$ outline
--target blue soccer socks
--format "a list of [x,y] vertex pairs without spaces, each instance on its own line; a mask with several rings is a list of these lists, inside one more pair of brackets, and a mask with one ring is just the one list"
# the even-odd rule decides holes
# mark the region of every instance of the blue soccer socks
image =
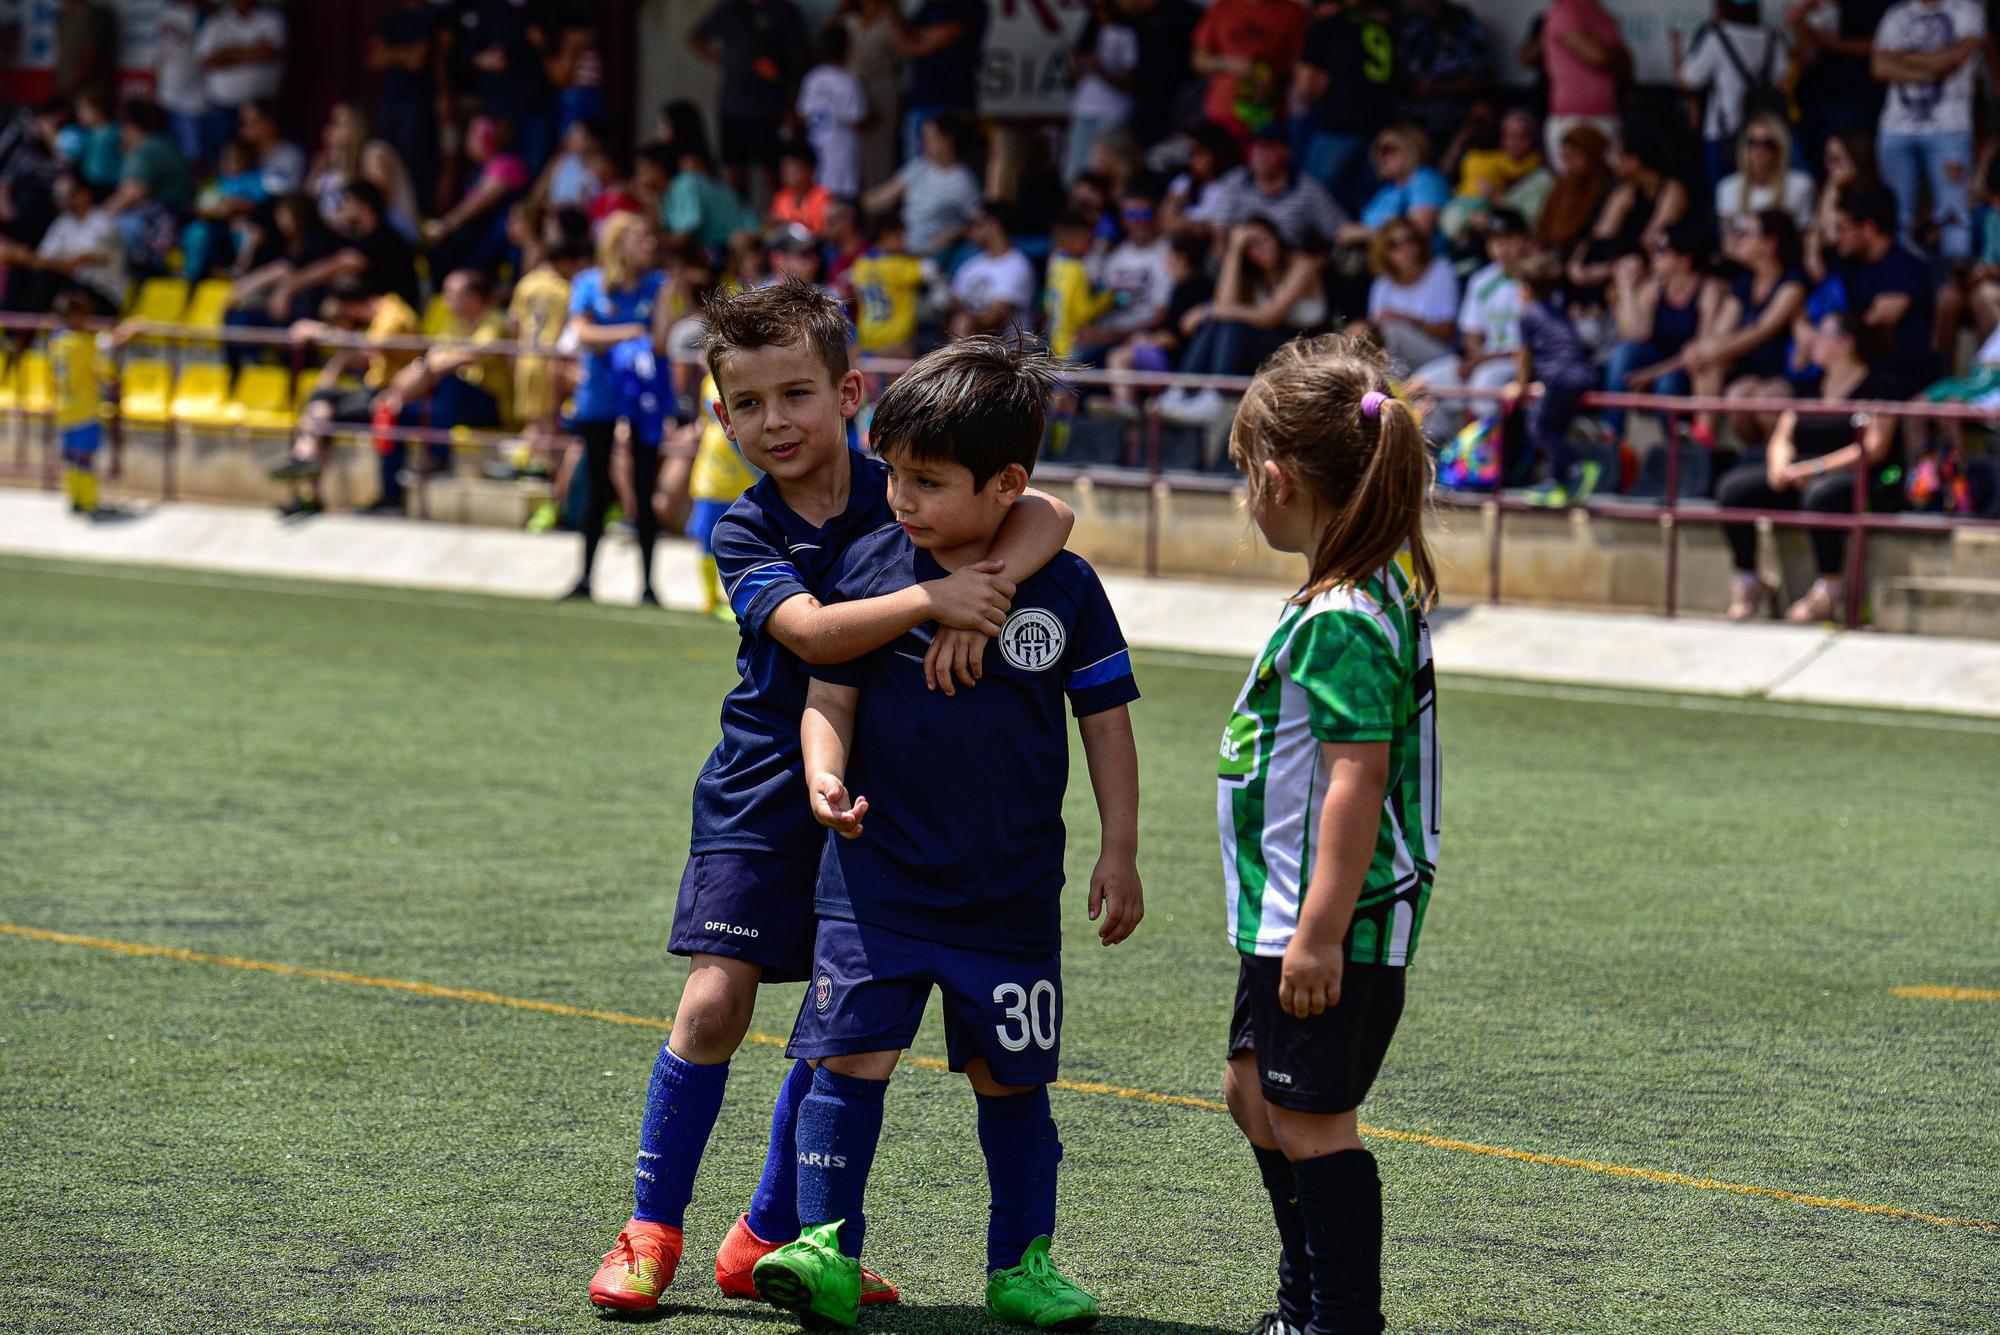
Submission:
[[636,1219],[681,1228],[699,1165],[718,1116],[728,1077],[729,1064],[698,1065],[685,1061],[663,1043],[650,1083],[642,1125],[635,1177]]
[[769,1146],[762,1176],[747,1213],[747,1226],[758,1238],[779,1242],[792,1240],[800,1233],[797,1203],[798,1162],[796,1132],[800,1105],[813,1088],[814,1073],[810,1063],[798,1059],[786,1076],[773,1109]]
[[839,1242],[843,1255],[859,1258],[865,1235],[864,1197],[867,1179],[881,1134],[887,1081],[842,1076],[823,1067],[814,1070],[810,1091],[799,1103],[796,1122],[797,1213],[800,1229],[840,1221]]
[[988,1234],[988,1274],[1019,1265],[1027,1248],[1038,1237],[1054,1235],[1058,1169],[1062,1151],[1045,1086],[1011,1096],[977,1096],[979,1141],[987,1163],[991,1199]]

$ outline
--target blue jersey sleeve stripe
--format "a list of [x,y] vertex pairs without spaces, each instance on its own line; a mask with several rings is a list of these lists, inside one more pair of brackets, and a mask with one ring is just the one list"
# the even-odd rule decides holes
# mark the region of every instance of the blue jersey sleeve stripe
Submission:
[[759,594],[772,585],[782,583],[803,583],[796,569],[788,562],[774,562],[745,571],[728,590],[728,597],[732,610],[740,617],[744,616]]
[[1086,690],[1133,674],[1128,651],[1122,649],[1089,665],[1072,671],[1066,678],[1066,689],[1070,691]]

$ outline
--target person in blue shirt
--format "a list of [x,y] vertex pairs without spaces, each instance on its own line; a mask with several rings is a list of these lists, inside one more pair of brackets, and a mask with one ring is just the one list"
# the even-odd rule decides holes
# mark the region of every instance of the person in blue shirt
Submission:
[[[1076,1328],[1098,1315],[1096,1300],[1061,1275],[1049,1258],[1061,1148],[1045,1088],[1057,1073],[1062,1011],[1060,895],[1064,879],[1063,803],[1069,768],[1067,706],[1077,717],[1102,823],[1101,854],[1090,882],[1089,911],[1106,946],[1126,939],[1144,915],[1137,855],[1137,760],[1127,705],[1138,696],[1125,644],[1103,588],[1088,563],[1066,552],[1020,582],[977,693],[953,702],[928,690],[921,668],[927,641],[922,628],[848,664],[814,664],[801,733],[812,813],[829,831],[820,867],[813,975],[788,1051],[817,1065],[797,1119],[799,1240],[760,1260],[753,1273],[762,1297],[814,1320],[849,1327],[857,1321],[866,1180],[879,1138],[888,1079],[917,1032],[932,988],[942,990],[950,1067],[967,1073],[977,1095],[979,1143],[987,1161],[991,1200],[987,1245],[987,1316],[1039,1328]],[[885,392],[874,411],[872,440],[891,470],[890,504],[898,523],[851,546],[832,585],[837,598],[881,598],[964,569],[983,554],[1027,487],[1062,364],[1021,344],[975,335],[923,357]]]
[[572,423],[585,448],[586,505],[582,528],[583,562],[579,579],[563,599],[590,600],[595,561],[612,495],[611,466],[619,420],[628,424],[635,514],[631,516],[639,542],[642,578],[641,606],[660,606],[652,582],[653,557],[659,526],[651,499],[660,472],[660,449],[665,423],[675,407],[670,378],[659,362],[671,313],[662,296],[666,273],[655,264],[657,233],[648,219],[622,212],[606,221],[598,243],[599,265],[578,274],[571,286],[567,334],[583,352]]
[[[633,1213],[588,1286],[594,1305],[624,1312],[653,1312],[683,1253],[683,1222],[698,1168],[719,1114],[732,1056],[748,1031],[761,983],[802,981],[809,975],[815,934],[814,896],[824,835],[805,803],[799,726],[807,690],[806,664],[854,659],[930,622],[950,628],[932,636],[926,683],[964,707],[984,694],[963,689],[977,681],[1017,587],[1002,571],[1029,576],[1059,554],[1074,520],[1066,507],[1036,493],[1023,499],[978,557],[944,576],[838,605],[820,601],[849,545],[895,524],[887,499],[887,469],[847,445],[847,424],[861,404],[862,378],[849,364],[846,314],[838,300],[801,281],[791,280],[711,297],[704,310],[707,360],[719,391],[712,407],[728,436],[764,475],[716,524],[711,539],[720,578],[739,623],[738,682],[722,704],[721,735],[695,786],[689,856],[679,888],[668,949],[691,959],[671,1032],[654,1065],[640,1131]],[[794,1126],[814,1073],[798,1061],[778,1092],[763,1180],[716,1255],[715,1278],[725,1294],[750,1298],[754,1262],[797,1235]],[[863,1302],[892,1301],[896,1290],[867,1275]]]

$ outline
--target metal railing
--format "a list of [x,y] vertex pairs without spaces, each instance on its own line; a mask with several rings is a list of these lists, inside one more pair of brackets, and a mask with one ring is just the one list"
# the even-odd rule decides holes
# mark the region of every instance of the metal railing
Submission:
[[[1851,417],[1859,446],[1870,418],[2000,425],[2000,410],[1925,402],[1797,399],[1745,399],[1592,391],[1579,398],[1582,409],[1658,414],[1666,423],[1664,490],[1655,500],[1602,494],[1587,504],[1591,515],[1659,523],[1666,545],[1661,609],[1667,617],[1677,615],[1682,526],[1689,524],[1767,524],[1778,529],[1835,529],[1846,533],[1845,614],[1848,625],[1861,624],[1869,535],[1892,531],[2000,530],[2000,521],[1948,515],[1870,512],[1864,448],[1851,512],[1837,514],[1787,509],[1733,509],[1682,496],[1680,423],[1692,414],[1774,414],[1790,410],[1806,417]],[[1074,465],[1050,459],[1037,467],[1040,478],[1146,492],[1145,573],[1159,575],[1163,511],[1173,492],[1233,494],[1242,487],[1236,476],[1173,470],[1163,466],[1162,421],[1152,396],[1167,388],[1210,388],[1237,395],[1249,386],[1250,377],[1085,370],[1069,377],[1079,389],[1137,388],[1143,391],[1139,420],[1129,426],[1121,462]],[[283,330],[193,328],[179,324],[123,322],[133,341],[119,352],[121,362],[139,342],[168,350],[170,395],[194,345],[284,349],[295,380],[317,350],[354,352],[469,350],[487,356],[575,361],[575,353],[510,341],[474,342],[412,335],[378,340],[328,330],[304,341]],[[522,440],[522,431],[448,429],[399,425],[380,433],[374,426],[327,423],[313,428],[330,446],[387,435],[413,445],[442,444],[472,454]],[[1505,515],[1545,511],[1518,494],[1439,490],[1441,505],[1479,510],[1488,517],[1487,600],[1502,601]],[[0,472],[41,476],[48,487],[55,486],[56,463],[51,412],[25,409],[16,391],[16,458]],[[162,499],[176,496],[175,456],[181,428],[169,412],[163,431]],[[1441,402],[1473,406],[1497,403],[1501,391],[1459,387],[1431,392]],[[35,334],[61,328],[59,320],[0,314],[0,331]],[[855,365],[866,375],[891,379],[913,364],[906,360],[861,357]],[[48,419],[39,469],[27,462],[25,420]],[[110,418],[115,478],[124,421],[115,398]],[[575,436],[541,437],[549,446],[575,443]],[[418,500],[422,515],[425,472],[419,471]]]

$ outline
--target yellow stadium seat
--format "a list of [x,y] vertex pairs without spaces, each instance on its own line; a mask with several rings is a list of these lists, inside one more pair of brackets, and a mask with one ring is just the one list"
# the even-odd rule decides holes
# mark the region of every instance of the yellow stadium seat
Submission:
[[233,284],[228,279],[210,279],[196,285],[178,322],[194,330],[212,331],[221,329],[233,294]]
[[160,323],[179,323],[189,301],[189,285],[186,280],[174,278],[153,278],[143,281],[129,313],[135,318]]
[[32,413],[47,413],[53,408],[53,376],[46,352],[38,350],[30,350],[21,355],[16,371],[16,392],[20,409]]
[[167,420],[170,394],[171,374],[168,364],[160,359],[134,359],[126,362],[122,368],[119,407],[125,420],[156,425]]
[[200,425],[227,425],[231,419],[228,409],[229,386],[229,372],[226,366],[219,364],[192,364],[183,368],[171,399],[169,412],[174,420]]
[[287,368],[252,364],[243,368],[238,377],[230,407],[231,420],[254,429],[289,429],[295,422],[292,394],[292,374]]
[[450,313],[442,295],[434,295],[427,304],[422,317],[421,328],[424,335],[433,338],[442,337],[450,317]]

